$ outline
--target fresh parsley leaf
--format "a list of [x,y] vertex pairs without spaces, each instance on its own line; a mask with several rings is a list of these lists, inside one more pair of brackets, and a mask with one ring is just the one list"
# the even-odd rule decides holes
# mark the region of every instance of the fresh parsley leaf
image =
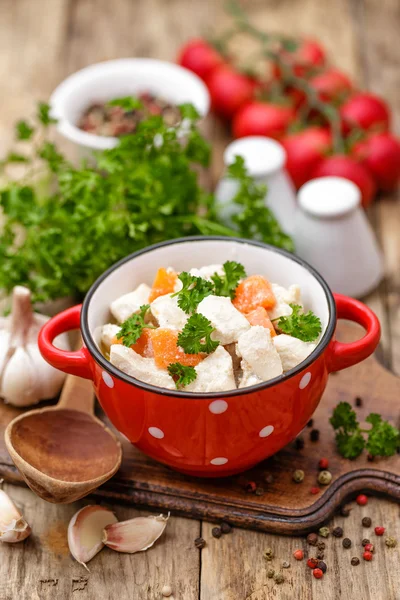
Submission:
[[150,307],[150,304],[140,306],[140,312],[134,314],[123,322],[120,330],[116,335],[117,339],[122,339],[123,345],[129,347],[137,342],[141,335],[144,328],[155,328],[153,325],[145,323],[145,316]]
[[335,439],[339,453],[345,458],[352,459],[356,458],[361,454],[365,447],[365,441],[360,431],[356,431],[351,434],[345,431],[340,431],[336,433]]
[[34,132],[34,129],[30,126],[28,122],[24,120],[21,120],[16,123],[15,129],[16,131],[16,136],[17,140],[29,140],[32,136]]
[[24,155],[15,152],[11,152],[7,155],[6,159],[6,163],[25,163],[29,162],[29,158]]
[[143,104],[137,97],[131,96],[127,96],[125,97],[117,98],[107,102],[107,106],[118,106],[127,112],[137,110],[143,108]]
[[194,276],[187,272],[181,272],[178,276],[183,285],[181,290],[173,294],[173,296],[178,296],[178,305],[182,310],[188,314],[195,312],[198,305],[205,297],[213,293],[213,284],[203,278]]
[[340,402],[336,407],[333,412],[330,422],[333,428],[337,429],[341,428],[347,432],[353,432],[357,430],[359,426],[357,419],[357,415],[348,402]]
[[400,434],[399,430],[388,422],[383,420],[381,416],[372,412],[365,420],[373,426],[368,432],[368,438],[366,446],[369,453],[374,456],[391,456],[395,454],[400,445]]
[[215,329],[207,318],[200,314],[193,314],[187,321],[181,333],[179,333],[177,343],[187,354],[197,354],[201,352],[212,353],[218,346],[220,342],[211,340],[211,334]]
[[178,106],[178,107],[181,113],[182,118],[191,120],[196,121],[200,118],[200,116],[197,110],[192,104],[188,103],[185,103]]
[[281,332],[292,336],[306,342],[310,342],[316,340],[322,331],[321,321],[311,310],[303,314],[301,305],[289,304],[293,311],[291,315],[282,317],[278,320],[277,327]]
[[218,296],[226,296],[232,299],[234,298],[236,289],[240,280],[247,276],[243,265],[234,261],[226,261],[223,266],[224,271],[224,275],[220,276],[216,272],[211,278],[214,284],[214,294]]
[[50,124],[57,123],[57,119],[53,118],[50,114],[51,108],[49,104],[43,102],[39,102],[38,105],[38,110],[37,117],[39,121],[42,125],[46,127],[50,125]]
[[197,375],[195,368],[192,366],[185,366],[178,362],[170,364],[167,368],[168,372],[174,380],[177,389],[184,387],[192,382],[196,379]]

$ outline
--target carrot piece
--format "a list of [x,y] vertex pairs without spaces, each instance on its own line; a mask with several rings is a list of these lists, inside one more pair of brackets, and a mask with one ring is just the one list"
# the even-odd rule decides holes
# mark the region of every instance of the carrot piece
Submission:
[[174,292],[174,287],[178,277],[176,272],[163,268],[159,268],[157,272],[155,278],[153,282],[152,287],[149,298],[150,303],[158,297],[170,293]]
[[237,309],[245,314],[250,312],[261,306],[266,309],[270,309],[274,307],[276,303],[276,299],[273,293],[271,285],[265,277],[258,275],[254,275],[248,277],[241,282],[236,289],[236,295],[232,302]]
[[250,324],[250,325],[254,326],[258,325],[263,327],[269,329],[272,337],[276,336],[277,334],[265,308],[261,307],[256,308],[256,309],[245,315]]
[[204,354],[186,354],[181,347],[177,346],[178,334],[179,332],[164,328],[157,328],[150,331],[151,340],[154,353],[154,357],[156,365],[161,368],[167,368],[169,364],[179,362],[183,365],[188,366],[195,366],[201,362],[204,358]]
[[[150,333],[150,329],[144,328],[141,335],[135,344],[129,346],[137,353],[144,357],[149,358],[154,356],[151,338]],[[112,344],[123,344],[123,338],[118,339],[116,336],[113,339]]]

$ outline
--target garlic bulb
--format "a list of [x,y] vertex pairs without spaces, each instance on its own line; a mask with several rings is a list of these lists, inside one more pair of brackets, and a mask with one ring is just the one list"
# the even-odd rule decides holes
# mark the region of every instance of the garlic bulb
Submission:
[[[29,406],[37,403],[41,400],[54,398],[59,392],[66,375],[49,365],[40,354],[37,344],[38,333],[42,326],[48,321],[49,317],[34,312],[31,303],[31,294],[29,290],[21,286],[16,286],[13,291],[11,313],[8,317],[0,318],[0,395],[5,401],[17,406]],[[63,334],[57,337],[55,345],[62,349],[70,349],[67,335]]]
[[109,525],[118,522],[113,512],[101,506],[93,505],[88,505],[78,511],[72,518],[69,524],[68,531],[68,542],[71,553],[74,558],[88,570],[86,563],[90,561],[104,546],[102,540],[104,528]]
[[0,541],[3,542],[13,543],[21,541],[30,535],[31,531],[30,527],[7,494],[2,490],[0,490]]

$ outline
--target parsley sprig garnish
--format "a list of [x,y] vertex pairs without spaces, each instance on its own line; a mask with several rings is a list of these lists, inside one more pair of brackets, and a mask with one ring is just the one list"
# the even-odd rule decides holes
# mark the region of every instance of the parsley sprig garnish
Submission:
[[306,342],[310,342],[316,340],[322,331],[321,321],[311,310],[303,314],[301,305],[290,304],[292,311],[292,315],[280,317],[277,323],[277,328],[281,332],[292,336]]
[[117,339],[122,339],[123,345],[129,347],[137,342],[145,328],[155,329],[154,325],[145,322],[145,317],[150,307],[150,304],[140,306],[140,312],[134,314],[123,322],[120,330],[116,335]]
[[219,341],[215,341],[211,339],[211,335],[215,329],[207,318],[200,314],[193,314],[187,321],[182,331],[178,336],[177,345],[181,347],[186,354],[197,354],[201,352],[211,353],[219,346]]
[[[375,413],[370,413],[365,421],[373,426],[369,429],[362,429],[359,424],[356,414],[348,402],[340,402],[334,410],[330,422],[336,432],[335,437],[339,453],[346,458],[353,459],[357,458],[362,452],[366,448],[371,456],[391,456],[395,454],[400,445],[400,434],[399,430],[387,421],[384,421],[380,415]],[[367,434],[367,439],[363,436]]]
[[174,380],[177,389],[181,389],[181,388],[186,386],[195,380],[197,376],[196,369],[192,366],[185,366],[178,362],[170,364],[167,368],[168,372]]
[[226,261],[223,266],[224,273],[223,277],[216,273],[211,278],[214,284],[214,294],[218,296],[226,296],[233,299],[235,296],[236,289],[240,280],[247,276],[244,266],[237,262],[233,261]]

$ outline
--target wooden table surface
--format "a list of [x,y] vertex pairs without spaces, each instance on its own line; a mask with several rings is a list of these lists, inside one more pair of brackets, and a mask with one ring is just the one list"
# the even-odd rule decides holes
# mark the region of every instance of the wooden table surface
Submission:
[[[296,548],[306,547],[304,539],[281,537],[237,529],[230,535],[218,540],[212,537],[210,523],[172,517],[164,536],[150,551],[130,556],[103,550],[90,564],[90,574],[70,557],[66,541],[66,528],[71,515],[89,500],[66,506],[55,506],[40,500],[26,489],[7,485],[6,489],[14,498],[33,527],[33,534],[25,543],[0,546],[0,600],[157,600],[164,584],[172,585],[175,600],[263,600],[269,598],[300,600],[313,598],[357,600],[400,600],[400,573],[399,548],[388,552],[381,540],[373,562],[350,567],[351,550],[344,551],[339,540],[328,539],[325,555],[329,570],[322,581],[315,580],[303,563],[293,564],[292,554]],[[93,62],[120,57],[145,56],[173,60],[181,43],[214,27],[222,30],[227,20],[220,0],[46,0],[0,0],[0,72],[2,84],[0,119],[0,152],[5,149],[12,136],[12,122],[32,112],[37,100],[47,99],[54,87],[67,75]],[[400,133],[400,53],[399,49],[400,1],[394,0],[248,0],[244,5],[257,24],[271,30],[316,36],[324,43],[337,66],[348,72],[361,85],[384,96],[393,108],[395,129]],[[367,299],[381,319],[383,331],[380,355],[386,366],[400,373],[400,272],[398,268],[400,249],[398,197],[384,197],[373,206],[370,215],[385,253],[387,278],[378,291]],[[344,526],[347,537],[360,541],[360,523],[362,516],[369,515],[375,524],[383,524],[400,540],[399,507],[385,499],[370,499],[368,506],[361,509],[356,505],[349,518],[336,517],[331,525]],[[278,587],[268,578],[262,553],[266,547],[273,547],[277,565],[288,559],[293,565],[285,573],[287,581]],[[224,126],[210,118],[207,130],[214,144],[213,181],[221,171],[221,152],[228,139]],[[132,507],[114,506],[118,519],[125,519],[144,513]],[[208,541],[201,553],[194,547],[194,539],[201,535]]]

